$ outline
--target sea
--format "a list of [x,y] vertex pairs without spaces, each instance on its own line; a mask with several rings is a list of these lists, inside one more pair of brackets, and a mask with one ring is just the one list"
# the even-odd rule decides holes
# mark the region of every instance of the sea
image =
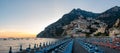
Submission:
[[29,43],[30,44],[32,49],[34,46],[34,44],[38,44],[39,46],[40,43],[47,42],[54,42],[58,40],[59,39],[47,38],[10,38],[4,39],[6,38],[0,38],[0,53],[8,53],[11,45],[12,49],[12,52],[14,53],[18,51],[19,51],[20,47],[20,45],[22,45],[23,50],[29,47]]

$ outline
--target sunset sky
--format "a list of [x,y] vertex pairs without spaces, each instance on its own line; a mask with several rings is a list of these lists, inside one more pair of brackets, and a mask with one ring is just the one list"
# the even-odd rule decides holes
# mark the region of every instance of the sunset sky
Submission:
[[85,10],[90,11],[97,13],[103,12],[104,11],[108,9],[117,5],[118,6],[120,6],[120,0],[0,0],[0,38],[11,37],[35,37],[36,35],[37,34],[50,24],[56,21],[61,18],[63,14],[65,14],[69,12],[74,8],[80,8]]

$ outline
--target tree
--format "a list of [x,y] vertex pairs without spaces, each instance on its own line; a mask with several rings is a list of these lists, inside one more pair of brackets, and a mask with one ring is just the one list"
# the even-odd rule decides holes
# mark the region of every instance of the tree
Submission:
[[106,33],[104,33],[98,32],[98,33],[93,36],[110,36]]
[[98,33],[93,36],[99,36],[103,33],[99,32]]

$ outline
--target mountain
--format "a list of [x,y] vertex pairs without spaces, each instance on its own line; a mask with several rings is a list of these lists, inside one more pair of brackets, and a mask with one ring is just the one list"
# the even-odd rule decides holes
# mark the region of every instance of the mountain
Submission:
[[97,17],[97,19],[102,21],[103,22],[104,22],[110,26],[108,27],[112,27],[114,23],[115,23],[118,18],[119,16],[120,18],[120,7],[116,6],[114,7],[113,7],[102,13]]
[[39,37],[52,37],[61,36],[61,34],[62,34],[64,30],[63,31],[62,27],[68,24],[70,24],[70,22],[76,19],[78,19],[79,16],[89,17],[94,18],[98,16],[100,14],[96,13],[88,12],[84,10],[78,9],[73,9],[72,11],[67,14],[63,15],[63,17],[54,23],[48,26],[44,29],[45,30],[41,32],[36,36]]
[[45,28],[44,31],[40,32],[37,36],[38,37],[57,37],[61,36],[64,30],[63,28],[64,26],[69,24],[73,21],[79,19],[79,17],[90,18],[92,18],[96,20],[100,20],[100,22],[102,22],[106,24],[107,25],[107,29],[105,30],[108,30],[113,27],[117,20],[120,16],[120,7],[116,6],[114,7],[113,7],[109,9],[102,13],[94,13],[79,9],[78,7],[78,9],[74,9],[70,12],[62,16],[62,18],[61,18],[57,21],[54,23],[53,23]]

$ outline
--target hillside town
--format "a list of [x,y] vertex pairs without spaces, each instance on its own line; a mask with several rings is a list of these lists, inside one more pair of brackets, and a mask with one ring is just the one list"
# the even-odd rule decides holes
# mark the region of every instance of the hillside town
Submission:
[[108,27],[108,25],[106,23],[102,22],[99,20],[94,19],[90,18],[85,18],[82,16],[80,16],[79,19],[77,19],[73,21],[69,24],[64,26],[63,29],[66,31],[64,33],[68,35],[68,36],[81,37],[86,37],[90,36],[88,37],[101,36],[108,36],[113,38],[118,37],[120,37],[120,29],[119,24],[120,26],[120,20],[119,19],[117,20],[112,28],[107,29]]

